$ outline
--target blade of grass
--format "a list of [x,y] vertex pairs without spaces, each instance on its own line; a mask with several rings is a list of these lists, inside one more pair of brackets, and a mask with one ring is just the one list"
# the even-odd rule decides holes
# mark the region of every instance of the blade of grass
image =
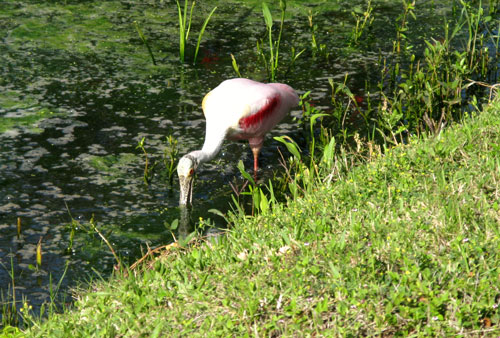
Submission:
[[240,71],[239,72],[239,67],[233,54],[231,54],[232,62],[232,64],[233,68],[238,76],[238,77],[242,77]]
[[137,22],[138,21],[134,21],[134,25],[138,33],[140,38],[147,48],[153,63],[156,67],[157,64],[151,48],[147,40],[143,34]]
[[272,36],[272,29],[273,23],[272,16],[268,7],[266,3],[264,1],[262,4],[262,9],[265,22],[268,32],[269,41],[270,55],[269,62],[270,70],[269,68],[270,73],[270,77],[271,81],[275,81],[275,71],[274,56],[274,52]]
[[185,27],[182,12],[179,1],[177,0],[176,0],[178,12],[179,30],[179,51],[180,61],[184,63],[184,58],[185,38]]
[[199,34],[195,52],[194,57],[193,64],[197,63],[196,62],[197,57],[200,45],[205,29],[209,22],[217,7],[214,7],[213,9],[205,20],[203,24]]

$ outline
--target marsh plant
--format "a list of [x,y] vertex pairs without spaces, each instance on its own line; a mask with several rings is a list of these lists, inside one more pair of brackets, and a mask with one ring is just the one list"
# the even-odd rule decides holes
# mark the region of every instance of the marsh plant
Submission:
[[243,162],[239,160],[238,168],[242,176],[246,181],[242,188],[238,191],[232,186],[235,193],[233,196],[233,211],[243,216],[247,213],[246,212],[240,200],[240,195],[249,196],[251,203],[251,215],[261,214],[267,212],[274,204],[278,202],[275,196],[271,180],[268,185],[264,188],[254,180],[253,176],[245,170]]
[[404,50],[408,50],[412,48],[404,42],[408,41],[407,40],[408,22],[409,17],[411,17],[416,21],[416,17],[414,12],[415,8],[415,1],[407,0],[403,0],[403,11],[396,19],[396,39],[394,42],[394,52],[400,53],[403,44]]
[[156,60],[153,53],[148,41],[144,35],[137,22],[138,21],[135,21],[133,22],[136,29],[141,40],[147,48],[149,54],[151,58],[153,65],[157,65]]
[[17,239],[19,240],[21,239],[21,235],[22,227],[21,217],[17,217],[17,228],[16,226],[17,234]]
[[[178,13],[179,35],[179,60],[184,63],[185,61],[186,48],[190,33],[194,9],[196,2],[193,0],[189,6],[189,0],[185,0],[183,6],[176,0],[176,2]],[[198,53],[205,30],[209,22],[217,7],[214,7],[205,20],[199,32],[192,63],[196,64]],[[143,42],[147,49],[153,64],[154,65],[158,65],[148,40],[141,30],[137,21],[134,21],[133,23],[141,41]]]
[[172,186],[177,164],[179,159],[178,140],[171,135],[166,137],[166,146],[163,152],[163,160],[165,168],[165,175],[169,184]]
[[[13,254],[10,258],[10,267],[7,267],[4,263],[0,263],[1,267],[6,270],[10,278],[10,282],[6,290],[2,289],[0,294],[1,298],[2,310],[2,326],[6,326],[11,325],[15,326],[19,324],[19,318],[18,313],[17,302],[18,302],[15,290],[16,286],[15,279]],[[7,295],[4,295],[4,290],[6,291]]]
[[235,72],[238,77],[242,77],[241,72],[240,74],[239,66],[233,54],[231,52],[232,65]]
[[273,19],[269,8],[265,2],[262,3],[262,9],[263,15],[267,30],[268,35],[269,51],[269,56],[267,62],[265,57],[263,58],[265,63],[268,70],[270,81],[275,81],[276,77],[276,73],[278,68],[279,62],[279,48],[281,40],[286,9],[286,1],[280,0],[279,4],[280,6],[281,14],[280,27],[278,37],[275,41],[273,38],[272,30],[273,24]]
[[[166,179],[166,180],[171,187],[179,158],[178,141],[174,136],[170,135],[165,138],[165,146],[161,155],[152,153],[152,154],[147,151],[145,145],[146,140],[143,136],[136,147],[136,148],[141,150],[144,156],[144,160],[143,179],[146,185],[150,185],[154,177],[155,172],[159,167],[161,177]],[[162,170],[162,162],[164,167]]]
[[[484,17],[482,6],[472,11],[469,5],[463,2],[461,17],[454,27],[450,27],[447,22],[444,26],[444,39],[441,41],[433,39],[425,41],[426,45],[423,55],[423,59],[418,60],[415,55],[411,55],[408,61],[409,66],[405,68],[399,62],[387,67],[384,72],[391,74],[394,86],[387,98],[381,102],[382,108],[387,104],[388,108],[394,112],[401,115],[401,121],[411,130],[423,131],[427,128],[434,129],[428,121],[441,121],[449,123],[462,117],[464,105],[471,104],[476,105],[478,94],[473,90],[467,88],[472,78],[487,78],[488,69],[491,65],[496,64],[498,60],[489,60],[489,47],[484,44],[485,36],[481,31],[480,22],[487,24],[488,18]],[[465,48],[458,51],[454,46],[454,42],[464,24],[466,25],[467,38]],[[493,53],[497,55],[498,49]]]
[[[413,1],[403,1],[402,13],[397,17],[393,56],[379,57],[380,70],[379,81],[375,88],[367,83],[363,95],[355,95],[348,86],[348,74],[342,83],[329,78],[331,90],[331,106],[328,110],[329,117],[324,120],[322,126],[332,131],[339,144],[353,144],[355,134],[369,142],[374,142],[388,146],[405,143],[410,135],[430,132],[436,134],[441,131],[443,127],[461,119],[465,111],[471,108],[479,109],[481,105],[480,97],[484,97],[488,86],[482,82],[493,83],[497,80],[499,35],[495,32],[500,25],[487,15],[480,4],[476,5],[462,1],[454,22],[450,20],[443,23],[442,38],[428,38],[424,40],[423,53],[412,53],[412,44],[406,35],[415,17]],[[316,114],[306,99],[303,103],[303,121],[298,124],[307,125],[308,114]],[[358,22],[361,26],[354,29],[353,35],[363,26],[359,18]],[[365,13],[370,13],[369,7]]]
[[[321,164],[325,163],[336,166],[336,171],[341,172],[352,165],[356,158],[371,158],[393,146],[407,143],[411,135],[439,134],[445,126],[463,118],[465,107],[479,109],[481,92],[486,89],[472,78],[485,79],[489,74],[495,76],[499,58],[493,60],[490,55],[498,55],[498,34],[494,35],[494,29],[485,28],[491,19],[484,15],[482,7],[472,8],[470,4],[463,2],[458,21],[453,24],[446,22],[443,27],[443,39],[426,39],[422,55],[408,54],[413,48],[406,35],[414,16],[414,2],[404,1],[402,14],[397,18],[397,27],[394,42],[394,57],[380,58],[380,79],[374,92],[367,83],[364,96],[353,94],[348,85],[350,77],[346,74],[343,81],[328,79],[331,89],[331,107],[325,111],[315,107],[307,92],[301,96],[302,116],[295,121],[302,131],[302,140],[300,144],[287,135],[274,138],[283,144],[290,157],[283,160],[285,170],[277,178],[279,190],[272,193],[273,199],[287,189],[293,198],[310,189],[316,179],[321,176]],[[250,183],[245,193],[253,198],[252,211],[261,212],[260,205],[270,205],[269,195],[263,193],[266,189],[247,178]],[[369,2],[364,16],[358,18],[354,34],[360,34],[371,22],[371,7]],[[463,50],[457,49],[457,40],[462,33],[465,27],[466,38]],[[487,49],[492,47],[496,48],[493,52]],[[493,91],[494,87],[490,86],[489,90]],[[337,157],[333,162],[334,153]]]
[[312,53],[313,57],[317,57],[319,56],[328,59],[330,53],[325,44],[318,43],[317,40],[316,33],[318,29],[318,25],[314,23],[313,22],[313,14],[311,10],[310,9],[308,16],[308,21],[311,34],[311,45]]
[[37,270],[42,268],[42,241],[43,237],[40,237],[36,247],[36,264]]
[[89,222],[89,227],[90,225],[91,230],[98,234],[99,236],[102,240],[108,247],[114,258],[117,264],[116,266],[115,264],[115,270],[120,270],[123,266],[121,261],[110,242],[108,241],[107,236],[106,236],[98,229],[96,220],[95,219],[93,214]]
[[[274,38],[273,33],[273,28],[274,24],[271,12],[266,2],[262,2],[262,12],[266,28],[267,42],[261,39],[256,42],[256,50],[257,56],[262,62],[263,67],[266,71],[268,80],[270,82],[275,82],[277,78],[280,67],[280,46],[283,30],[287,5],[285,0],[279,0],[280,14],[280,24],[277,38]],[[290,72],[296,61],[302,53],[304,53],[306,49],[298,51],[292,45],[290,55],[290,60],[285,69],[281,71],[283,76],[285,76]],[[235,72],[239,77],[242,77],[238,64],[234,55],[231,53],[232,65]]]
[[[197,2],[193,1],[191,2],[191,6],[189,6],[189,1],[185,0],[183,8],[181,6],[178,0],[176,0],[177,7],[178,11],[179,33],[179,53],[180,61],[183,62],[185,61],[185,51],[187,42],[189,37],[195,4]],[[193,64],[195,64],[203,35],[208,24],[217,7],[214,7],[205,20],[200,30],[196,46],[193,60]]]
[[139,149],[143,152],[145,161],[143,173],[143,179],[145,184],[148,186],[153,178],[154,170],[157,162],[153,162],[151,165],[149,155],[145,148],[144,143],[145,145],[145,137],[141,137],[143,138],[138,142],[138,144],[135,149]]
[[[17,337],[20,332],[19,327],[27,327],[35,324],[35,322],[39,322],[47,315],[52,315],[60,311],[61,307],[64,307],[64,295],[60,293],[62,283],[68,270],[70,262],[67,261],[61,276],[55,285],[51,274],[49,271],[49,300],[41,305],[37,315],[34,314],[33,308],[25,297],[21,295],[20,300],[16,292],[16,279],[14,259],[14,255],[10,256],[10,267],[7,267],[4,263],[0,263],[0,267],[6,270],[10,278],[9,284],[4,289],[0,291],[1,313],[2,320],[0,324],[3,328],[1,332],[0,336],[4,337]],[[42,265],[42,237],[40,237],[35,250],[35,264],[28,264],[28,269],[39,271]]]
[[366,35],[366,33],[372,25],[374,18],[372,14],[373,8],[370,0],[368,0],[367,3],[366,8],[364,12],[359,13],[355,11],[351,12],[351,13],[354,18],[356,22],[353,30],[351,36],[351,44],[358,44],[363,35]]

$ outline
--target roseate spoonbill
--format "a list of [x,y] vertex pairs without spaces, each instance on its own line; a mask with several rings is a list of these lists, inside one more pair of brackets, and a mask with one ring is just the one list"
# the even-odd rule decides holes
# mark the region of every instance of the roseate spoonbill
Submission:
[[219,151],[225,138],[232,140],[248,140],[253,153],[254,161],[254,175],[255,179],[258,168],[258,156],[266,134],[289,113],[292,108],[298,105],[299,99],[294,89],[285,84],[277,83],[266,84],[243,78],[237,78],[224,81],[204,97],[202,106],[206,121],[206,132],[204,144],[201,150],[196,150],[187,154],[180,159],[177,169],[180,185],[180,205],[192,205],[192,187],[194,174],[198,166],[202,163],[209,161],[215,157]]

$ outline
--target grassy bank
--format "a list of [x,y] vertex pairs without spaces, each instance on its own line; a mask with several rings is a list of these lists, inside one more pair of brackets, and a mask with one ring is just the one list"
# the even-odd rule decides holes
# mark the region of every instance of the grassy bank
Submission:
[[407,145],[397,146],[384,154],[342,173],[336,169],[344,163],[340,154],[331,165],[331,172],[302,196],[283,204],[274,204],[271,209],[256,217],[230,216],[232,225],[227,235],[186,248],[175,248],[125,277],[116,276],[109,281],[96,282],[88,291],[78,292],[74,309],[41,322],[34,320],[27,334],[31,336],[55,337],[174,336],[360,336],[364,335],[497,336],[500,332],[500,225],[500,102],[498,98],[485,112],[447,129],[436,137],[413,140]]

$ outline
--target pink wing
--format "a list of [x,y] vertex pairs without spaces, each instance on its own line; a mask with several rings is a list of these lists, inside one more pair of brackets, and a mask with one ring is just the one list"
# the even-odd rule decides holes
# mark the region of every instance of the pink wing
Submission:
[[224,81],[217,87],[208,94],[204,100],[204,111],[207,122],[222,132],[224,130],[227,137],[231,139],[243,139],[258,138],[262,137],[286,116],[292,108],[298,104],[298,97],[294,90],[287,85],[274,83],[268,84],[261,83],[247,79],[237,78]]
[[293,89],[287,85],[275,83],[266,84],[244,79],[235,79],[229,81],[244,80],[240,84],[248,86],[243,92],[247,94],[248,104],[250,107],[250,113],[241,117],[238,124],[240,129],[237,138],[244,139],[263,136],[268,132],[286,116],[290,111],[294,107],[298,104],[299,100],[297,95]]

